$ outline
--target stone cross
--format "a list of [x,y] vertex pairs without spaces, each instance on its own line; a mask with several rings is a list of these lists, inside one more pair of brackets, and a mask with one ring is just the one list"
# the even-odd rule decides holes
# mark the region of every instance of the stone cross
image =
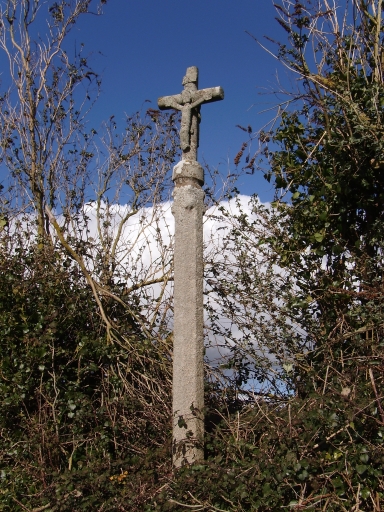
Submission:
[[197,151],[199,139],[200,106],[205,103],[221,100],[225,97],[221,87],[198,90],[198,68],[189,67],[183,80],[184,90],[179,95],[161,97],[158,101],[159,109],[179,109],[182,114],[180,136],[182,159],[174,168],[172,178],[175,182],[173,210],[175,221],[174,280],[174,336],[173,359],[173,462],[175,467],[204,460],[204,326],[203,293],[203,235],[204,193],[201,187],[204,183],[204,169],[197,163]]
[[198,67],[189,67],[183,80],[184,90],[179,94],[172,96],[165,96],[158,99],[158,105],[160,109],[175,109],[181,111],[182,115],[181,121],[180,140],[181,147],[183,154],[183,160],[188,160],[197,161],[197,150],[199,142],[200,104],[222,100],[224,97],[224,92],[221,87],[217,87],[198,90]]

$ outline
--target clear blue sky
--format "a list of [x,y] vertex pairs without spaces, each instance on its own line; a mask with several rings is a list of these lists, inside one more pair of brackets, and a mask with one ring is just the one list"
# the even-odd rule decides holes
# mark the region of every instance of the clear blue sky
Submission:
[[[285,70],[244,31],[249,31],[262,41],[264,35],[284,39],[286,35],[275,20],[275,10],[271,0],[126,0],[110,0],[104,8],[104,13],[101,17],[87,16],[72,30],[77,42],[84,42],[89,51],[101,51],[103,55],[95,56],[94,61],[98,70],[102,72],[102,95],[93,113],[99,122],[113,114],[118,120],[142,107],[144,100],[150,100],[154,109],[158,96],[175,94],[182,91],[181,81],[188,66],[196,65],[199,69],[199,87],[223,86],[226,100],[202,107],[202,118],[199,157],[214,166],[219,165],[224,174],[246,137],[235,125],[251,126],[255,131],[271,118],[272,113],[258,114],[278,101],[274,96],[261,94],[273,89],[276,82],[276,72],[285,76]],[[259,175],[242,178],[239,184],[242,193],[259,193],[262,200],[272,199],[271,186]]]

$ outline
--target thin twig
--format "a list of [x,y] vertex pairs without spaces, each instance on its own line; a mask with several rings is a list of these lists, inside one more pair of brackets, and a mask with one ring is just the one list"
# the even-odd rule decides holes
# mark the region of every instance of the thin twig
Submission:
[[377,405],[380,412],[382,423],[384,423],[384,412],[381,405],[380,398],[378,395],[378,394],[374,378],[373,373],[371,368],[369,368],[369,374],[371,382],[374,392],[376,399]]

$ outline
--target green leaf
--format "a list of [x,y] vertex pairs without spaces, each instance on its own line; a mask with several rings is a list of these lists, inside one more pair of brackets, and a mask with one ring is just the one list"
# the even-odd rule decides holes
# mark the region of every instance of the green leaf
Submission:
[[368,468],[368,466],[364,465],[356,465],[356,470],[359,475],[362,475]]
[[303,481],[304,480],[309,476],[309,473],[305,470],[303,470],[298,476],[299,480]]

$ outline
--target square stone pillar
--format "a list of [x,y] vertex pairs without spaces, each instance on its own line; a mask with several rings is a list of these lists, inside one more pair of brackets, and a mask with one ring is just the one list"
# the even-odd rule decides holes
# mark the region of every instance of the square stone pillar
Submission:
[[175,468],[187,463],[197,462],[204,459],[204,339],[203,282],[203,216],[205,211],[204,200],[204,193],[199,183],[203,180],[203,170],[197,162],[182,161],[174,168],[174,177],[176,184],[174,191],[174,202],[172,210],[175,218],[174,283],[174,338],[173,361],[173,459]]

